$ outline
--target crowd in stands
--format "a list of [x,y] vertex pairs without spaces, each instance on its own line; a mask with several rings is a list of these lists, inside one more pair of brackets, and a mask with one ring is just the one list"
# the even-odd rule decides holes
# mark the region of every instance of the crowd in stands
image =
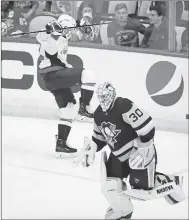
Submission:
[[[135,47],[163,50],[168,50],[170,37],[169,34],[169,12],[168,1],[118,1],[102,0],[94,1],[90,0],[80,1],[65,1],[1,1],[1,34],[4,38],[11,34],[35,31],[43,29],[48,22],[59,17],[61,14],[69,14],[80,22],[80,26],[88,24],[101,24],[85,28],[78,28],[72,40],[76,42],[86,42],[109,45],[112,46]],[[175,32],[175,51],[185,53],[189,53],[188,25],[189,23],[189,1],[176,1],[176,24],[174,32]],[[19,35],[13,37],[26,37],[26,35]],[[30,34],[29,37],[35,37],[35,34]]]

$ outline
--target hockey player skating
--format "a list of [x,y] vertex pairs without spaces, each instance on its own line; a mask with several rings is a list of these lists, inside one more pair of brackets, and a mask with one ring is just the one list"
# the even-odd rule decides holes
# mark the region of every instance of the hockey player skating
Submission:
[[77,151],[76,149],[70,147],[67,141],[68,136],[71,130],[72,122],[76,115],[76,106],[75,108],[76,101],[72,92],[71,87],[81,83],[81,92],[80,105],[77,118],[82,121],[89,121],[93,119],[93,115],[90,110],[90,102],[92,98],[94,90],[95,82],[95,77],[93,71],[91,71],[79,68],[73,68],[67,61],[68,45],[68,41],[71,37],[74,29],[62,29],[68,27],[76,27],[76,22],[71,16],[67,15],[61,15],[58,19],[51,22],[46,25],[46,33],[40,33],[35,37],[40,44],[40,56],[38,60],[38,73],[44,81],[46,87],[54,96],[57,104],[61,112],[61,116],[60,120],[58,124],[58,134],[57,138],[56,147],[57,156],[62,157],[67,156],[72,157],[76,155]]
[[[94,130],[92,140],[86,139],[85,146],[83,150],[75,160],[76,164],[82,164],[86,167],[92,165],[96,152],[100,151],[105,145],[108,145],[111,151],[108,161],[105,152],[102,153],[101,168],[102,193],[103,193],[109,204],[105,218],[108,219],[127,219],[131,218],[133,211],[133,205],[130,199],[146,200],[160,197],[164,197],[168,203],[173,204],[183,201],[185,198],[182,188],[182,177],[160,173],[156,172],[157,157],[154,142],[155,128],[151,116],[146,112],[136,106],[133,102],[126,98],[116,97],[116,93],[115,89],[111,83],[105,82],[97,87],[97,96],[100,103],[95,112],[94,113]],[[123,179],[129,177],[130,190]]]

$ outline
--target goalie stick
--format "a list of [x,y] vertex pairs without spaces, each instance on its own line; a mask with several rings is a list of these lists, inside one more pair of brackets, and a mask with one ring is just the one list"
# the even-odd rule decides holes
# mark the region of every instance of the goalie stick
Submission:
[[144,201],[148,200],[155,199],[162,197],[166,197],[165,196],[170,194],[176,191],[179,186],[176,185],[175,182],[170,182],[156,187],[151,190],[144,190],[132,189],[128,189],[122,192],[123,193],[130,197],[132,199]]

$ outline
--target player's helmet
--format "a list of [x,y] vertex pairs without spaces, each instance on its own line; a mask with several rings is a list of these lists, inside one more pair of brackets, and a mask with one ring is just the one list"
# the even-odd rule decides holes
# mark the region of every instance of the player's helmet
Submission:
[[[61,15],[58,19],[58,22],[61,24],[62,28],[71,27],[76,27],[76,22],[74,18],[69,15],[65,14]],[[66,39],[70,39],[74,31],[75,31],[74,28],[70,28],[72,29],[63,29],[63,34],[62,34]]]
[[62,26],[60,25],[58,21],[54,20],[52,21],[50,21],[46,26],[46,32],[47,34],[51,34],[57,36],[62,35],[63,29],[62,31]]
[[116,95],[116,93],[115,89],[112,84],[108,82],[104,82],[104,83],[99,85],[97,89],[97,96],[99,100],[101,108],[102,108],[102,111],[107,112],[110,108],[115,99]]

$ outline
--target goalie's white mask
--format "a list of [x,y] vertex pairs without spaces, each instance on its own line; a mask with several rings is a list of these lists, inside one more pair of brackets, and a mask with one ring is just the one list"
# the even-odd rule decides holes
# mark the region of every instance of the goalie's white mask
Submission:
[[[65,14],[63,15],[62,15],[58,18],[58,22],[61,24],[62,28],[71,27],[76,27],[76,22],[74,18],[69,15]],[[65,38],[69,40],[70,39],[72,35],[75,30],[76,29],[73,28],[69,29],[63,29],[63,33],[62,34]]]
[[111,83],[107,82],[104,83],[99,85],[97,89],[97,96],[100,103],[100,105],[102,109],[103,112],[107,112],[110,108],[112,105],[114,101],[116,96],[116,92],[115,89]]

